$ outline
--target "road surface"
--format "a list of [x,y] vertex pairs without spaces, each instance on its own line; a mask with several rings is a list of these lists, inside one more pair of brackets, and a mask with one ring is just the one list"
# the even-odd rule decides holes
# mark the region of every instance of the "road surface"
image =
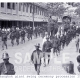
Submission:
[[[33,50],[35,49],[34,45],[37,43],[43,44],[42,43],[42,38],[40,37],[36,38],[38,39],[34,39],[30,41],[29,42],[26,38],[26,42],[22,44],[20,43],[19,47],[18,45],[17,47],[16,42],[14,47],[11,46],[10,40],[8,40],[8,47],[7,51],[5,48],[5,50],[1,50],[1,41],[0,44],[0,62],[2,62],[1,56],[2,58],[2,53],[7,52],[9,53],[10,57],[10,62],[14,64],[16,73],[16,75],[36,75],[35,68],[34,70],[34,65],[31,63],[30,58],[31,55]],[[51,53],[52,57],[51,58],[50,64],[46,67],[45,68],[43,64],[42,63],[41,70],[40,74],[43,75],[68,75],[68,73],[63,69],[62,64],[64,61],[64,59],[66,59],[67,63],[69,61],[73,61],[74,65],[75,65],[74,68],[75,73],[77,73],[77,64],[78,66],[76,59],[76,58],[79,53],[76,52],[75,41],[75,39],[73,39],[71,43],[70,42],[69,46],[66,47],[62,50],[61,51],[59,56],[57,57],[52,54],[54,53]],[[66,58],[64,58],[64,54],[67,54],[68,56]],[[41,50],[42,48],[42,44],[40,48]],[[61,64],[60,62],[61,60]]]

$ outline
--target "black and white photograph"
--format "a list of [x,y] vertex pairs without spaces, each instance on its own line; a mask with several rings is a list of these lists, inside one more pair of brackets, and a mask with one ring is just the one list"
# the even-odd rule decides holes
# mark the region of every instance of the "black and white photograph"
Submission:
[[0,2],[0,75],[80,75],[80,2]]

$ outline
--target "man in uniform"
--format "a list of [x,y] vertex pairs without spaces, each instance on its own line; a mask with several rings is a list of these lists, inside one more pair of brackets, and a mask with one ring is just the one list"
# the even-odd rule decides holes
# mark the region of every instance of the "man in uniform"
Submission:
[[9,62],[9,57],[8,53],[3,53],[2,57],[3,61],[4,62],[0,63],[0,75],[14,75],[15,73],[14,69],[14,65]]
[[23,44],[23,40],[25,44],[25,34],[26,34],[23,28],[22,27],[21,34],[21,41]]
[[73,32],[73,38],[77,37],[76,36],[76,23],[74,22],[72,22]]
[[35,71],[37,71],[38,76],[40,73],[41,59],[43,58],[43,54],[41,50],[38,48],[40,48],[40,44],[37,44],[36,46],[35,44],[36,50],[34,50],[31,56],[31,61],[33,62],[35,69]]
[[[66,44],[67,46],[70,42],[72,33],[71,35],[71,33],[72,29],[71,31],[71,24],[70,26],[71,22],[71,17],[69,16],[63,16],[62,20],[63,22],[63,34],[66,32],[67,33],[66,37],[65,41],[66,39]],[[64,45],[63,46],[64,48]]]
[[63,16],[62,20],[63,22],[64,32],[65,32],[69,31],[67,30],[70,29],[71,17],[69,16]]
[[16,31],[16,36],[15,34],[17,45],[19,45],[19,40],[20,38],[19,27]]
[[38,27],[35,27],[35,32],[34,30],[35,36],[36,39],[38,36]]
[[56,34],[53,40],[52,41],[53,52],[55,56],[56,54],[58,57],[58,46],[59,48],[58,43],[58,39]]
[[49,37],[46,38],[47,41],[44,42],[43,46],[44,58],[44,65],[45,67],[48,63],[49,65],[50,59],[51,55],[50,57],[51,54],[52,44],[49,40]]
[[61,43],[63,49],[65,46],[66,40],[66,36],[63,34],[61,38]]
[[29,42],[30,39],[30,25],[29,27],[28,25],[27,30],[28,35],[27,36]]
[[42,42],[42,46],[46,40],[47,42],[46,38],[48,37],[48,33],[46,32]]
[[58,36],[58,42],[57,47],[59,55],[60,55],[61,45],[61,38],[62,37]]
[[77,32],[76,37],[76,51],[79,52],[79,45],[80,47],[79,42],[80,44],[79,34]]
[[28,30],[28,36],[27,37],[29,42],[30,38],[32,41],[32,36],[33,32],[32,27],[28,26],[27,32]]
[[30,27],[30,38],[32,41],[32,37],[33,31],[32,27]]
[[10,36],[12,46],[14,46],[15,35],[15,31],[12,30]]
[[7,35],[5,31],[3,31],[2,36],[2,50],[4,50],[4,47],[5,45],[7,50]]

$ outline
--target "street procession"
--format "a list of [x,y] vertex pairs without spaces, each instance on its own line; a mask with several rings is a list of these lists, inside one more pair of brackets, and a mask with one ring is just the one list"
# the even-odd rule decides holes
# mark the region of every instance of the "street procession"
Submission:
[[62,75],[75,75],[80,74],[80,21],[80,14],[78,14],[80,9],[80,3],[56,3],[30,3],[26,2],[24,3],[0,3],[0,75]]

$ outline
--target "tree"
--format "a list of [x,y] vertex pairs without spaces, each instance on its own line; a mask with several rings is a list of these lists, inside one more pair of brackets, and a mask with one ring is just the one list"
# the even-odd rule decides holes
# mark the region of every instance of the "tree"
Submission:
[[55,16],[60,16],[58,17],[62,16],[62,13],[63,15],[66,9],[63,5],[63,3],[61,2],[57,3],[49,3],[47,4],[47,8],[50,13]]
[[77,14],[78,15],[80,16],[80,5],[75,11]]

